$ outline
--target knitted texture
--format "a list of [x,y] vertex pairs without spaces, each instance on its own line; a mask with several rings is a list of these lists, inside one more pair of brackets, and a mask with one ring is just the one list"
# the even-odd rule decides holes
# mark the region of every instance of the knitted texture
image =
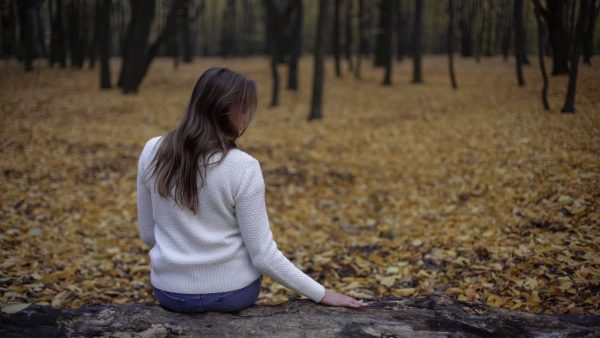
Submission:
[[[171,197],[162,198],[154,188],[155,178],[149,165],[155,154],[162,136],[156,136],[146,143],[138,161],[137,186],[137,204],[140,235],[143,241],[151,247],[149,254],[151,265],[150,281],[153,286],[166,291],[190,294],[200,294],[233,291],[249,285],[263,273],[279,283],[317,302],[325,295],[325,288],[300,270],[282,254],[272,236],[265,203],[265,185],[259,161],[250,155],[238,149],[231,149],[221,164],[208,166],[205,185],[200,188],[200,178],[197,179],[199,209],[197,215],[186,207],[176,204]],[[209,162],[215,162],[221,157],[219,152]]]

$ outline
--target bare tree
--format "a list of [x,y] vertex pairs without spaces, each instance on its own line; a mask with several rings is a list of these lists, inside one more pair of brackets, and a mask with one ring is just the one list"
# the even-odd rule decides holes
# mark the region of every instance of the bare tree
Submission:
[[423,83],[422,74],[422,43],[423,29],[422,24],[423,8],[425,0],[416,0],[413,34],[413,76],[412,83]]
[[448,11],[449,19],[448,23],[447,42],[448,55],[449,71],[452,88],[455,89],[457,88],[457,85],[455,77],[453,57],[454,49],[454,4],[453,0],[448,0]]
[[573,46],[573,50],[571,54],[569,77],[566,99],[563,107],[561,111],[563,113],[575,113],[575,105],[576,85],[581,51],[583,43],[583,37],[585,28],[587,25],[590,14],[589,10],[590,0],[580,0],[579,5],[579,12],[576,25]]
[[382,43],[384,52],[384,57],[385,73],[383,83],[383,85],[391,85],[392,83],[393,50],[393,12],[394,14],[393,6],[395,1],[391,0],[381,0],[382,6],[382,11],[381,11],[384,30],[382,39]]
[[111,38],[110,29],[111,0],[97,0],[97,4],[96,11],[98,11],[98,23],[96,26],[98,30],[97,33],[97,39],[100,57],[100,89],[111,89],[110,68],[110,42]]
[[543,87],[541,93],[541,97],[544,108],[546,111],[550,109],[547,95],[548,89],[548,77],[545,66],[545,62],[544,58],[545,52],[545,42],[546,36],[544,23],[542,21],[542,12],[543,8],[539,0],[533,0],[535,8],[535,15],[537,24],[538,32],[538,54],[540,70],[543,80]]
[[313,88],[310,113],[308,117],[309,121],[322,118],[322,102],[324,78],[324,37],[325,25],[327,13],[326,14],[328,0],[319,0],[319,8],[317,25],[317,29],[315,35],[314,69],[313,82]]
[[515,50],[516,66],[518,85],[523,87],[525,84],[522,68],[524,61],[524,55],[525,51],[524,40],[523,11],[523,0],[514,0],[514,8],[515,34]]

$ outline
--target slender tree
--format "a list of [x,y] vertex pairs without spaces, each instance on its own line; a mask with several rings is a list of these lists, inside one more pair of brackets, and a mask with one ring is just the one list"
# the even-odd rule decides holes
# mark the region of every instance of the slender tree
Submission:
[[422,34],[423,36],[422,27],[422,22],[423,8],[425,0],[415,0],[416,4],[415,9],[415,13],[413,33],[413,76],[412,83],[423,83],[422,74]]
[[552,70],[552,75],[568,74],[569,70],[568,63],[569,58],[570,44],[569,34],[566,28],[565,19],[566,15],[565,10],[567,2],[562,0],[547,0],[547,8],[541,12],[547,24],[550,43],[552,50],[552,59],[553,63]]
[[543,80],[543,85],[541,93],[541,97],[544,108],[546,111],[550,109],[547,95],[548,89],[548,77],[545,66],[544,53],[545,55],[545,46],[546,36],[544,23],[542,21],[542,6],[539,0],[533,0],[535,8],[535,15],[537,24],[538,32],[538,54],[540,70]]
[[381,0],[383,9],[381,13],[383,16],[382,20],[384,29],[382,41],[384,48],[385,53],[384,56],[385,73],[383,83],[383,85],[391,85],[392,83],[393,50],[393,6],[394,0]]
[[25,71],[33,71],[33,4],[34,6],[33,0],[19,0],[17,3],[20,31],[20,39],[21,53]]
[[110,68],[110,49],[111,33],[110,26],[111,0],[97,0],[97,6],[98,16],[97,14],[98,23],[96,26],[98,30],[97,35],[97,40],[100,57],[100,89],[111,89]]
[[448,0],[448,14],[449,18],[448,22],[447,43],[448,55],[449,71],[452,88],[455,89],[457,88],[457,85],[455,77],[453,57],[454,49],[454,0]]
[[590,15],[587,26],[585,29],[583,40],[583,57],[586,64],[591,66],[591,58],[593,54],[594,34],[597,20],[600,13],[600,2],[596,0],[592,0],[590,3],[590,9],[589,7]]
[[315,34],[314,68],[313,83],[313,87],[310,113],[308,117],[309,121],[322,118],[322,102],[324,78],[324,41],[327,4],[328,0],[319,0],[319,8],[317,24],[317,28]]
[[564,105],[561,111],[563,113],[575,113],[575,105],[576,85],[581,51],[583,43],[583,37],[585,28],[587,25],[590,14],[589,10],[590,0],[580,0],[579,7],[579,12],[576,24],[575,33],[573,44],[573,50],[571,54],[569,78],[566,97]]
[[361,75],[362,57],[366,54],[367,50],[367,38],[366,27],[367,17],[365,0],[359,0],[359,10],[358,35],[359,39],[358,48],[356,55],[357,55],[355,71],[355,79],[361,79],[362,73]]
[[353,6],[354,0],[346,0],[345,13],[345,18],[344,22],[345,26],[345,43],[344,45],[345,55],[348,65],[348,69],[352,72],[354,68],[352,56],[353,42],[353,32],[352,23],[354,15],[353,11],[354,5]]
[[403,7],[403,0],[396,0],[395,6],[396,12],[396,48],[396,59],[399,61],[403,60],[406,53],[408,32],[407,31],[407,21],[403,12],[402,5]]
[[174,0],[171,4],[166,21],[155,40],[150,44],[148,40],[151,26],[155,13],[155,0],[131,0],[131,9],[132,13],[136,13],[130,21],[124,58],[119,83],[124,93],[132,93],[137,92],[139,86],[144,78],[151,63],[155,57],[161,45],[163,45],[175,30],[178,9],[181,8],[183,0]]
[[524,61],[524,46],[523,33],[524,29],[523,24],[523,0],[514,0],[514,5],[515,35],[515,50],[516,66],[518,85],[523,87],[525,84],[522,68]]
[[333,48],[335,67],[335,73],[336,77],[341,77],[341,66],[340,62],[341,58],[341,52],[340,29],[340,16],[341,0],[335,0],[334,5],[334,11],[333,34]]
[[291,19],[290,54],[288,72],[288,83],[287,88],[294,91],[298,90],[298,64],[301,53],[302,45],[302,36],[303,10],[303,5],[302,0],[291,1]]

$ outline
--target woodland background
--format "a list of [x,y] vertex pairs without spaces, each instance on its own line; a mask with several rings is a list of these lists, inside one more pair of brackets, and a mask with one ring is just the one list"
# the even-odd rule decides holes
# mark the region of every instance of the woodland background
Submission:
[[[597,23],[599,1],[340,0],[334,1],[171,0],[163,1],[1,0],[0,5],[0,146],[0,230],[0,303],[34,303],[73,308],[95,302],[116,303],[154,301],[149,282],[148,247],[139,239],[136,210],[135,181],[137,159],[146,140],[174,129],[182,115],[197,77],[207,68],[221,65],[241,72],[260,83],[261,103],[255,120],[238,145],[261,161],[267,188],[267,204],[274,237],[284,254],[323,285],[356,297],[412,296],[438,292],[466,301],[533,312],[600,313],[600,208],[600,128],[597,54],[600,45]],[[266,278],[259,300],[262,305],[278,303],[300,296]]]

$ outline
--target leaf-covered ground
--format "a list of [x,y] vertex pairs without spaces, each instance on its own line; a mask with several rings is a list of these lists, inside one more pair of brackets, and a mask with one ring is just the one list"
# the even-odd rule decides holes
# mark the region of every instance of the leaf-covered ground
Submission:
[[[410,85],[410,62],[396,64],[393,87],[381,86],[382,72],[365,65],[363,81],[348,75],[336,80],[328,63],[323,121],[307,122],[312,63],[308,56],[301,63],[301,90],[297,93],[282,91],[281,107],[269,109],[270,77],[267,59],[234,60],[202,59],[174,70],[170,59],[155,62],[138,95],[125,96],[116,91],[99,91],[97,71],[48,69],[41,61],[33,73],[25,74],[15,62],[0,63],[0,181],[2,189],[0,216],[0,303],[33,302],[61,307],[78,307],[95,301],[111,303],[153,301],[149,279],[148,247],[138,238],[135,185],[137,159],[145,141],[174,129],[182,114],[196,79],[208,66],[223,65],[243,72],[260,83],[262,103],[256,119],[238,144],[261,161],[267,186],[267,202],[273,234],[282,252],[324,285],[357,297],[409,296],[440,292],[462,300],[527,311],[600,313],[600,96],[598,67],[581,66],[576,115],[560,114],[567,77],[551,78],[550,97],[552,112],[544,112],[539,101],[540,76],[535,65],[525,68],[527,87],[517,88],[513,64],[497,60],[457,60],[458,92],[450,90],[444,57],[425,58],[425,85]],[[282,302],[298,295],[266,278],[259,300],[262,304]]]

